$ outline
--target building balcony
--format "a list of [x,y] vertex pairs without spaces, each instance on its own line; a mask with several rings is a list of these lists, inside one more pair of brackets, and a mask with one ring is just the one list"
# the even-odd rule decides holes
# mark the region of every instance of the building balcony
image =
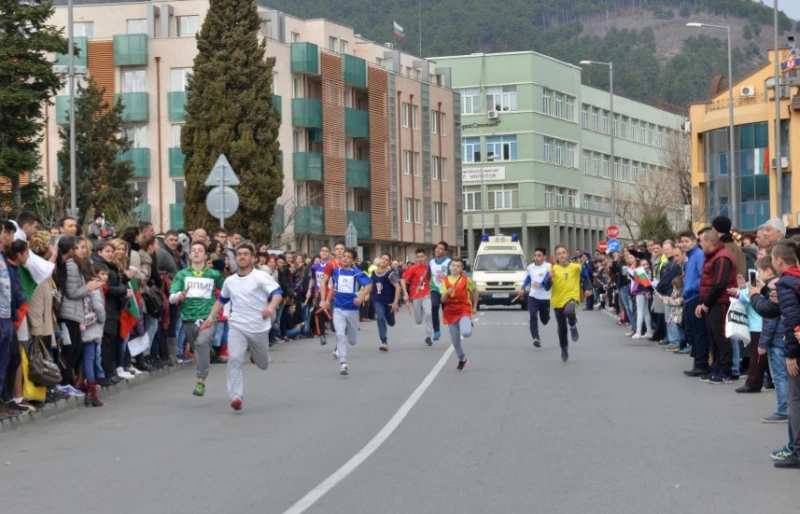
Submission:
[[124,106],[122,117],[122,123],[145,122],[149,121],[149,94],[146,92],[138,92],[134,93],[121,93],[115,94],[115,102],[122,102]]
[[144,66],[148,64],[148,34],[122,34],[113,36],[113,57],[115,66]]
[[68,95],[65,95],[56,97],[55,106],[56,121],[57,125],[63,126],[69,124],[69,108],[70,104]]
[[300,74],[319,75],[319,49],[317,45],[309,42],[297,42],[291,44],[291,72]]
[[370,165],[369,161],[346,159],[346,183],[347,187],[370,190]]
[[150,148],[131,148],[131,149],[118,155],[118,161],[131,161],[134,168],[133,178],[149,179],[150,175]]
[[170,230],[179,230],[184,228],[184,222],[183,215],[184,203],[174,203],[170,205]]
[[183,122],[186,118],[185,106],[187,98],[187,91],[171,91],[167,93],[168,107],[168,118],[170,122]]
[[322,109],[320,100],[313,98],[296,98],[292,100],[292,125],[295,127],[300,127],[322,129]]
[[180,178],[184,177],[184,166],[185,156],[180,147],[173,147],[168,149],[169,157],[169,174],[170,178]]
[[[77,51],[74,55],[74,66],[79,66],[88,67],[88,39],[85,37],[74,37],[74,46]],[[68,66],[68,54],[64,54],[56,53],[55,65]]]
[[295,228],[294,232],[299,235],[323,235],[325,230],[324,215],[324,208],[320,206],[301,206],[296,208],[294,219]]
[[351,211],[346,212],[347,225],[351,222],[353,223],[357,231],[358,240],[367,239],[372,239],[371,224],[371,212]]
[[282,117],[282,97],[279,95],[273,95],[273,109],[277,110]]
[[363,88],[367,88],[367,69],[366,62],[364,59],[348,54],[343,55],[344,65],[344,83],[356,87]]
[[322,182],[324,177],[323,166],[323,159],[321,153],[311,152],[295,152],[293,155],[293,179],[297,181]]
[[351,137],[355,138],[368,139],[369,137],[369,113],[366,111],[350,108],[345,108],[345,135]]
[[149,222],[151,221],[151,207],[149,204],[143,203],[134,208],[133,212],[137,214],[140,221],[144,221]]

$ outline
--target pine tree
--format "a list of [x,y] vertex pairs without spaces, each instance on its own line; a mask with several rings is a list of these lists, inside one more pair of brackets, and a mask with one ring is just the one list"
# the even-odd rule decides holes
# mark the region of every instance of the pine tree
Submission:
[[273,108],[273,92],[272,75],[275,58],[265,59],[266,40],[258,37],[261,23],[254,0],[211,0],[209,10],[197,39],[198,50],[189,84],[186,108],[187,118],[181,137],[181,146],[186,156],[184,170],[186,179],[184,219],[188,227],[212,227],[218,223],[206,210],[205,199],[209,189],[204,183],[219,154],[225,154],[241,183],[237,190],[240,201],[239,211],[231,218],[225,220],[226,227],[246,232],[253,240],[270,241],[270,222],[276,203],[283,191],[283,178],[279,156],[278,133],[281,115]]
[[[131,148],[131,143],[122,133],[122,114],[124,107],[121,102],[112,107],[103,99],[105,88],[100,89],[90,77],[86,87],[79,87],[75,101],[76,167],[76,188],[79,219],[83,220],[92,215],[91,209],[103,210],[112,220],[125,218],[138,203],[139,192],[132,193],[127,183],[133,176],[134,167],[129,160],[119,160],[119,155]],[[57,186],[57,196],[69,196],[70,182],[69,127],[59,131],[62,146],[57,155],[63,174]]]
[[62,84],[60,77],[55,74],[48,53],[54,52],[67,53],[67,41],[56,27],[47,23],[54,11],[51,1],[33,2],[22,0],[0,0],[0,173],[10,180],[13,206],[18,210],[22,203],[21,174],[31,173],[39,168],[41,159],[39,148],[44,126],[43,107],[55,95]]

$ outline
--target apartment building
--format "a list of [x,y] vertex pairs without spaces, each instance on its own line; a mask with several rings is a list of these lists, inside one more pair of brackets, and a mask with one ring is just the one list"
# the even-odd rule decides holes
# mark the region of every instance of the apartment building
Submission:
[[[276,210],[276,223],[283,248],[315,252],[323,244],[342,238],[351,222],[357,228],[359,245],[367,260],[389,251],[399,258],[412,255],[417,247],[431,247],[441,239],[457,246],[462,243],[460,180],[460,119],[458,95],[450,87],[450,71],[429,61],[362,38],[350,28],[321,19],[305,20],[259,6],[263,36],[267,38],[267,57],[275,57],[274,82],[275,102],[281,113],[280,139],[284,177],[284,193]],[[208,0],[178,0],[169,2],[93,3],[74,6],[74,33],[81,52],[75,62],[105,88],[107,101],[123,100],[125,131],[134,147],[120,158],[130,159],[136,168],[131,187],[142,192],[141,217],[152,221],[160,231],[183,227],[184,156],[180,148],[180,133],[186,118],[187,85],[196,51],[196,37],[208,9]],[[53,101],[43,145],[43,173],[50,189],[63,172],[57,162],[58,127],[67,124],[69,99],[65,88]],[[65,28],[67,21],[67,8],[58,4],[52,22]],[[57,64],[66,64],[67,55],[56,55]]]
[[[581,85],[581,68],[535,52],[511,52],[431,58],[452,70],[453,87],[461,94],[463,184],[462,188],[466,253],[471,260],[482,233],[519,233],[526,254],[540,246],[552,250],[556,244],[563,243],[574,249],[593,250],[605,236],[605,229],[612,221],[610,198],[611,185],[610,132],[614,126],[616,143],[614,169],[617,191],[621,194],[626,188],[638,187],[636,177],[657,172],[661,164],[662,148],[671,131],[678,130],[686,118],[615,95],[614,120],[610,121],[610,99],[607,92]],[[622,233],[622,239],[628,239],[632,234]]]
[[[730,149],[729,93],[727,83],[717,79],[711,85],[711,93],[708,101],[690,105],[693,220],[698,227],[707,224],[718,215],[730,216],[738,230],[755,230],[770,218],[782,217],[790,229],[797,229],[800,224],[800,189],[793,190],[793,165],[800,162],[800,80],[797,66],[800,53],[795,49],[784,48],[779,50],[778,57],[783,69],[779,86],[781,146],[780,175],[778,171],[775,130],[776,125],[774,61],[777,53],[773,50],[768,51],[769,63],[733,84],[734,135],[734,149]],[[736,209],[731,209],[735,201]]]

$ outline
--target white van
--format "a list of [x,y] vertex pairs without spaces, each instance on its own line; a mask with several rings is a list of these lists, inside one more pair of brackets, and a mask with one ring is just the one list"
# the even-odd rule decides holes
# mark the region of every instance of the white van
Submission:
[[[484,234],[472,268],[472,278],[479,292],[479,305],[510,306],[521,288],[527,274],[525,256],[517,235],[506,236],[504,235],[492,236]],[[521,305],[521,309],[527,309],[526,301],[519,301],[515,303]]]

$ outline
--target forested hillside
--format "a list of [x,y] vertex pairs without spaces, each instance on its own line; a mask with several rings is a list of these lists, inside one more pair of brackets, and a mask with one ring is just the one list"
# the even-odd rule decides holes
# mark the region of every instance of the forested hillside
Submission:
[[[426,57],[487,52],[534,50],[575,64],[584,59],[613,61],[615,66],[615,88],[620,94],[637,99],[651,101],[657,99],[681,106],[707,98],[710,81],[714,75],[727,73],[725,32],[684,27],[688,20],[731,25],[734,42],[734,76],[743,76],[765,61],[767,48],[772,46],[773,9],[753,0],[421,0],[321,0],[258,0],[261,4],[304,18],[324,17],[353,27],[363,37],[380,42],[393,41],[392,20],[403,25],[407,38],[399,44],[406,52],[419,53],[420,17],[422,28],[422,52]],[[607,87],[607,73],[600,69],[586,69],[583,81],[598,87]],[[782,36],[800,32],[800,24],[780,12],[779,25]]]

